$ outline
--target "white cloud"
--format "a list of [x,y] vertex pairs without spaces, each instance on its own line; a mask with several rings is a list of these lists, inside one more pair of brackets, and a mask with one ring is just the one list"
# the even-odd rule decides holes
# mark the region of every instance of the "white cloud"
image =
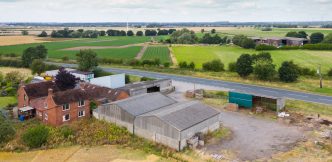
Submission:
[[0,0],[0,22],[13,22],[17,21],[32,22],[99,22],[124,21],[128,18],[129,21],[150,21],[163,22],[186,21],[281,21],[332,20],[332,13],[330,10],[332,7],[332,0],[304,0],[300,2],[292,0],[188,0],[182,1],[160,0],[80,0],[78,1],[70,0]]

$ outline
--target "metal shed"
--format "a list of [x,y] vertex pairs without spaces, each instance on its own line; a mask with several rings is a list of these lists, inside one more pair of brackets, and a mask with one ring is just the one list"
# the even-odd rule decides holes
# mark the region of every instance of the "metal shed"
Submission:
[[161,80],[156,80],[140,82],[136,83],[128,84],[126,86],[119,88],[125,90],[129,93],[130,96],[134,96],[143,94],[148,93],[160,92],[165,93],[170,92],[174,90],[174,86],[172,86],[172,80],[168,79],[159,79]]
[[150,93],[136,96],[109,104],[99,106],[98,109],[94,110],[94,116],[98,119],[103,119],[105,120],[127,128],[132,133],[142,137],[168,146],[173,149],[180,150],[187,146],[187,142],[198,133],[206,133],[209,131],[213,131],[219,128],[220,124],[220,112],[212,108],[197,101],[178,102],[160,93]]
[[255,93],[255,94],[237,91],[230,91],[229,94],[229,103],[233,103],[237,104],[242,107],[247,108],[252,108],[258,106],[260,106],[268,108],[268,109],[276,111],[284,109],[285,105],[285,98],[280,97],[276,97],[259,94]]

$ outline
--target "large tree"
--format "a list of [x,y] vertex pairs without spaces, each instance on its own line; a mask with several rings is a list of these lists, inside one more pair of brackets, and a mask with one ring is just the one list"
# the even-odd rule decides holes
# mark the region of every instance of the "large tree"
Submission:
[[323,34],[319,32],[315,32],[317,33],[312,33],[310,36],[310,40],[312,44],[321,43],[324,39],[324,34]]
[[41,34],[38,35],[38,37],[47,37],[48,35],[46,31],[42,31]]
[[45,59],[47,56],[48,50],[44,47],[46,46],[40,45],[35,47],[30,47],[24,50],[23,54],[22,55],[22,62],[25,67],[30,67],[30,66],[34,59]]
[[271,61],[264,59],[260,59],[256,61],[254,68],[254,73],[257,78],[261,80],[272,80],[276,72],[275,70],[275,66]]
[[81,50],[80,52],[76,54],[77,58],[77,59],[79,70],[85,71],[89,71],[93,69],[98,66],[98,62],[97,53],[91,50]]
[[181,29],[183,30],[179,30],[172,33],[171,36],[170,41],[171,39],[171,43],[186,44],[192,44],[196,43],[198,39],[194,31],[191,31],[187,29]]
[[236,66],[236,72],[242,77],[246,77],[250,75],[253,71],[253,63],[252,58],[250,54],[243,54],[237,59]]
[[278,71],[279,75],[279,79],[284,82],[293,82],[297,81],[297,80],[299,76],[299,70],[298,66],[291,61],[284,61]]
[[55,77],[55,82],[58,88],[61,90],[73,89],[76,85],[76,84],[79,79],[78,79],[73,75],[69,72],[64,69],[66,68],[61,67],[59,70],[58,74]]
[[30,68],[31,68],[32,74],[36,74],[37,73],[39,75],[41,75],[41,73],[45,72],[46,68],[46,64],[42,61],[44,60],[37,59],[35,60],[33,60],[33,61]]
[[324,39],[323,43],[327,43],[332,44],[332,33],[331,33],[327,35]]

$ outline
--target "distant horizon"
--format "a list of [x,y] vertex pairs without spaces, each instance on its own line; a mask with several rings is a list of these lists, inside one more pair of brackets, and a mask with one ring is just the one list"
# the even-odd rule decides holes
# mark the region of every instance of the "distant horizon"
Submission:
[[[327,20],[319,21],[320,20],[314,21],[180,21],[166,22],[159,21],[161,22],[153,21],[128,21],[128,23],[159,23],[163,24],[172,23],[301,23],[320,22],[332,22],[332,18],[331,20]],[[104,21],[94,22],[90,21],[74,22],[76,21],[71,22],[51,21],[47,22],[39,21],[41,22],[35,21],[25,21],[27,22],[21,21],[23,22],[19,21],[6,22],[0,21],[0,23],[39,23],[43,24],[54,23],[62,24],[69,23],[127,23],[127,21]]]
[[137,22],[136,20],[143,22],[213,22],[223,20],[234,22],[301,22],[324,21],[332,21],[332,0],[302,0],[300,3],[292,0],[216,0],[189,0],[181,1],[159,0],[92,0],[94,1],[86,0],[75,1],[71,0],[59,0],[55,1],[49,0],[0,0],[0,22],[57,22],[68,23],[91,22]]

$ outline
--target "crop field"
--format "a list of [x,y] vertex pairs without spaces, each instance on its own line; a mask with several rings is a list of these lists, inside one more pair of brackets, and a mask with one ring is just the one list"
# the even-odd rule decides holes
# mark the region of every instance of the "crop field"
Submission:
[[[245,53],[250,54],[260,53],[258,51],[247,49],[245,49],[235,46],[176,46],[176,47],[172,47],[176,58],[178,62],[183,61],[193,61],[196,65],[197,68],[201,68],[203,63],[215,59],[220,59],[225,65],[226,70],[230,62],[235,62],[240,55]],[[289,61],[293,60],[297,64],[303,67],[307,67],[312,69],[316,69],[320,63],[322,66],[322,70],[325,74],[332,66],[332,51],[322,51],[300,50],[276,50],[274,51],[268,51],[271,53],[274,63],[279,67],[283,61]]]
[[168,48],[164,46],[159,46],[155,47],[148,47],[144,54],[142,58],[142,60],[149,60],[160,59],[161,63],[163,63],[167,62],[171,63],[171,61]]
[[[81,39],[69,40],[58,42],[34,43],[30,44],[26,44],[6,46],[0,46],[0,53],[15,53],[21,55],[24,50],[30,47],[33,47],[39,45],[44,45],[48,50],[49,58],[62,58],[63,56],[67,56],[72,59],[74,58],[77,51],[66,51],[62,49],[77,47],[88,46],[111,46],[115,47],[142,43],[150,41],[150,37],[100,37],[95,39]],[[115,49],[101,49],[95,50],[98,54],[99,57],[113,58],[117,57],[125,59],[128,58],[133,58],[139,51],[141,47],[136,47],[131,47]]]
[[332,29],[314,28],[273,28],[273,30],[271,31],[260,31],[262,30],[258,28],[248,27],[236,27],[230,28],[232,27],[229,27],[225,28],[216,28],[218,34],[221,35],[228,35],[230,36],[237,35],[241,34],[249,36],[269,37],[274,37],[272,36],[279,37],[284,37],[286,34],[287,33],[291,31],[296,31],[296,32],[300,31],[304,31],[309,35],[312,33],[316,32],[320,32],[326,35],[330,33],[332,33]]

